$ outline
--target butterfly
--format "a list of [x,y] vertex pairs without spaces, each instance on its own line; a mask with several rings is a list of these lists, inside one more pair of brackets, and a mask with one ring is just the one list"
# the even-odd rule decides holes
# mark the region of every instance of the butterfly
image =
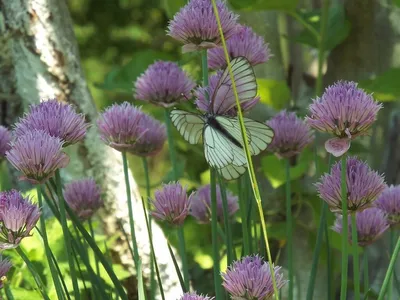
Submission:
[[[246,171],[247,162],[243,144],[240,126],[238,118],[221,114],[230,110],[236,106],[235,98],[230,77],[229,70],[225,69],[220,78],[214,90],[210,96],[209,109],[207,113],[203,114],[197,114],[175,109],[170,112],[171,121],[186,141],[192,144],[196,144],[203,140],[205,157],[209,165],[217,170],[225,179],[230,180],[237,178]],[[236,84],[238,95],[241,103],[253,100],[256,96],[257,92],[257,87],[256,78],[253,70],[247,59],[243,57],[236,57],[231,62],[232,70]],[[243,118],[249,144],[249,148],[251,155],[256,155],[267,148],[268,145],[272,140],[274,134],[272,129],[264,123],[258,122],[248,118]]]

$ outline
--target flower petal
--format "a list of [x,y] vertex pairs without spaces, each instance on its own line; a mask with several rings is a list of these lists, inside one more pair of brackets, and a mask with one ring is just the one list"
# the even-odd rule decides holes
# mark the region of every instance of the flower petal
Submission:
[[350,147],[351,140],[346,138],[334,138],[327,140],[325,143],[325,147],[326,151],[336,157],[340,157],[348,151]]

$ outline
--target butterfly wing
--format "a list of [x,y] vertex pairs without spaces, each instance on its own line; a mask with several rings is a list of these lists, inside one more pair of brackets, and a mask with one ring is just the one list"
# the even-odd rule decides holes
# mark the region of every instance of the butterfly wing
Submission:
[[232,142],[227,135],[215,129],[209,125],[206,125],[203,134],[204,145],[204,149],[205,157],[209,165],[217,169],[221,169],[228,165],[233,164],[237,166],[241,166],[246,165],[246,158],[244,154],[243,149],[239,147]]
[[[263,123],[255,121],[251,119],[247,118],[243,118],[246,129],[246,132],[249,144],[249,148],[251,155],[258,155],[262,151],[266,149],[272,140],[274,133],[272,129],[267,125]],[[232,117],[217,116],[216,119],[221,126],[235,139],[243,145],[241,131],[239,122],[237,117],[230,118]]]
[[[231,64],[233,75],[236,85],[237,92],[241,103],[252,100],[256,97],[257,91],[257,85],[256,78],[254,71],[249,62],[245,57],[239,57],[232,59]],[[216,114],[222,114],[233,108],[236,104],[235,96],[234,96],[230,74],[228,68],[226,68],[221,76],[215,89],[211,97],[211,104],[212,112]]]
[[197,144],[200,140],[204,128],[205,122],[203,117],[199,115],[180,110],[172,110],[170,114],[171,120],[174,125],[182,136],[187,141],[191,144]]
[[246,167],[244,166],[236,166],[232,164],[230,165],[228,165],[220,169],[218,169],[219,174],[221,174],[225,180],[232,180],[237,178],[241,176],[246,170]]

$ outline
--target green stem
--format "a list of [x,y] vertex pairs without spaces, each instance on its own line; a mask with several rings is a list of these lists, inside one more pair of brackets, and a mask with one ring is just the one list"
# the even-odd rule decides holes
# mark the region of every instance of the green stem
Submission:
[[[42,213],[40,216],[40,224],[42,235],[43,242],[44,244],[46,257],[48,262],[52,278],[56,291],[59,300],[60,299],[64,299],[64,295],[55,266],[51,256],[50,247],[48,240],[44,214]],[[36,187],[39,207],[43,208],[43,203],[41,189],[40,185],[37,185]]]
[[322,201],[322,205],[321,214],[318,227],[316,244],[314,250],[313,255],[311,272],[307,290],[307,294],[306,298],[307,300],[311,300],[313,299],[313,295],[314,289],[317,270],[320,253],[321,252],[322,242],[324,234],[324,228],[325,230],[324,224],[326,223],[326,219],[327,209],[328,207],[325,201]]
[[176,272],[178,276],[179,281],[182,289],[182,292],[185,293],[187,292],[187,289],[186,289],[182,274],[181,273],[179,266],[176,260],[175,256],[171,247],[168,241],[167,242],[167,243],[171,258],[172,258]]
[[348,259],[348,217],[347,194],[346,170],[347,165],[346,164],[346,157],[342,155],[341,162],[341,186],[342,208],[343,221],[342,228],[342,263],[341,268],[342,266],[341,273],[341,289],[340,300],[346,300],[347,291]]
[[221,193],[223,212],[224,225],[226,233],[227,241],[226,239],[227,253],[227,265],[228,265],[233,261],[234,257],[232,238],[231,226],[229,218],[230,218],[228,208],[228,203],[227,199],[226,188],[221,176],[218,176],[219,184]]
[[[329,228],[325,217],[324,226],[323,224],[325,235],[326,248],[327,258],[327,282],[328,300],[332,300],[332,293],[333,289],[332,285],[333,275],[332,261],[333,257],[332,258],[331,252],[329,234]],[[328,211],[328,206],[326,202],[324,202],[324,208],[326,212],[325,216]]]
[[304,26],[304,28],[308,30],[314,37],[317,41],[317,43],[320,39],[320,35],[318,31],[311,25],[305,20],[304,20],[302,16],[300,15],[295,11],[288,11],[287,13],[291,16],[297,21]]
[[[202,64],[202,75],[203,87],[207,87],[209,85],[208,70],[208,64],[207,49],[205,49],[201,52]],[[209,95],[205,95],[208,97],[206,98],[209,98]],[[210,99],[206,99],[208,100]]]
[[368,300],[369,283],[369,279],[368,254],[368,247],[365,247],[364,250],[363,258],[364,270],[364,290],[365,300]]
[[360,300],[360,275],[359,262],[358,241],[357,227],[356,218],[356,213],[354,212],[352,213],[351,214],[351,221],[352,235],[353,257],[353,274],[354,288],[354,299],[356,300]]
[[[395,231],[392,226],[390,229],[390,252],[392,255],[395,245]],[[394,282],[393,277],[395,276],[391,276],[390,279],[388,290],[388,300],[392,300],[393,298]]]
[[158,266],[155,254],[153,242],[150,232],[149,220],[148,219],[144,201],[142,198],[142,203],[143,211],[146,223],[150,245],[151,254],[153,257],[155,267],[158,281],[160,291],[162,299],[165,300],[164,289],[163,291],[162,281],[160,275]]
[[179,251],[181,255],[183,272],[184,281],[186,289],[189,290],[190,286],[189,279],[188,265],[187,260],[185,243],[184,228],[183,226],[179,226],[177,229],[179,246]]
[[130,185],[129,178],[128,164],[126,152],[121,152],[122,154],[123,165],[125,181],[127,199],[128,209],[130,228],[131,238],[133,246],[134,255],[133,260],[134,258],[135,267],[137,270],[139,256],[137,242],[136,238],[134,221],[133,214],[133,209],[132,202]]
[[83,237],[92,249],[102,265],[109,276],[119,296],[123,300],[128,300],[127,296],[119,280],[115,274],[111,266],[99,248],[96,243],[81,223],[78,218],[72,210],[71,210],[67,204],[65,207],[73,223],[78,229],[81,233]]
[[[145,203],[146,205],[150,198],[150,180],[148,164],[147,159],[148,158],[144,157],[142,159],[144,173],[145,177],[146,187],[146,199]],[[156,285],[154,267],[153,257],[151,255],[150,257],[150,299],[155,299],[155,291]],[[152,226],[151,215],[149,215],[149,225],[150,235],[153,236],[152,233]]]
[[37,285],[40,292],[45,300],[50,300],[50,299],[47,294],[45,288],[45,286],[42,281],[39,275],[34,266],[26,255],[20,247],[18,247],[17,246],[16,251],[24,261],[31,273]]
[[[169,115],[169,111],[165,108],[165,119],[167,130],[167,134],[170,158],[172,166],[173,173],[173,177],[174,181],[178,180],[178,176],[176,156],[173,139],[170,116]],[[185,243],[183,227],[182,226],[178,228],[179,251],[182,261],[182,265],[186,289],[189,289],[189,276],[187,260]]]
[[7,300],[13,300],[15,299],[13,295],[11,290],[10,285],[7,281],[5,284],[4,282],[4,287],[5,293]]
[[219,267],[220,262],[218,242],[218,224],[217,209],[216,186],[216,172],[214,169],[210,169],[210,174],[211,196],[211,211],[212,233],[212,240],[213,260],[214,280],[216,300],[222,300],[221,286],[220,271],[220,265]]
[[316,82],[316,95],[318,96],[321,94],[323,85],[323,76],[322,71],[325,58],[325,35],[327,30],[329,14],[329,0],[323,0],[322,7],[321,21],[319,37],[321,37],[317,40],[318,42],[318,74]]
[[246,187],[245,181],[244,177],[238,179],[239,189],[239,205],[241,216],[242,231],[243,237],[243,255],[249,255],[250,253],[250,246],[249,248],[250,240],[248,235],[247,220],[246,222],[247,218],[246,210],[247,206],[245,193]]
[[178,180],[179,175],[178,177],[177,163],[173,137],[172,130],[172,126],[169,114],[169,110],[165,109],[164,111],[165,115],[165,121],[166,125],[167,133],[168,146],[171,164],[172,165],[173,179],[174,181]]
[[[64,295],[66,295],[67,299],[71,300],[69,293],[68,294],[68,289],[67,287],[61,271],[57,262],[56,258],[53,253],[50,247],[49,249],[49,253],[50,251],[51,258],[56,269],[57,273],[59,277],[64,291]],[[41,231],[37,226],[36,228],[37,232],[38,232],[42,239],[43,239],[43,235]]]
[[397,242],[391,257],[387,272],[386,273],[383,284],[379,294],[378,300],[383,300],[390,281],[390,279],[394,270],[394,267],[400,251],[400,235],[397,240]]
[[286,221],[287,243],[287,248],[288,264],[289,274],[288,278],[289,282],[289,295],[288,299],[291,300],[293,299],[293,286],[294,282],[293,269],[293,232],[292,215],[291,190],[290,167],[290,163],[289,159],[286,159]]
[[252,188],[259,212],[263,235],[267,251],[267,258],[269,262],[269,267],[272,279],[273,286],[274,290],[274,299],[279,300],[279,293],[276,282],[276,278],[273,266],[273,262],[269,243],[267,230],[264,215],[262,204],[261,197],[255,172],[249,147],[248,137],[246,133],[246,129],[244,123],[243,115],[238,94],[234,76],[226,43],[222,27],[218,9],[217,10],[216,0],[212,0],[213,11],[216,19],[220,35],[225,57],[226,62],[232,84],[232,89],[235,97],[238,119],[240,126],[244,150],[246,157],[247,164]]
[[[95,234],[92,222],[92,220],[90,217],[88,221],[90,233],[91,237],[92,235],[93,240],[95,240]],[[100,275],[100,267],[99,262],[96,256],[94,254],[96,269],[96,273],[99,277]]]
[[74,292],[74,296],[76,300],[80,300],[80,293],[77,278],[75,267],[74,263],[70,237],[69,232],[66,215],[65,206],[65,201],[62,192],[62,187],[61,178],[59,170],[57,170],[55,175],[56,177],[56,185],[58,198],[59,200],[60,216],[62,228],[66,253],[69,265]]
[[[104,286],[100,280],[100,277],[96,275],[91,267],[90,263],[85,251],[84,252],[84,247],[79,238],[76,239],[72,238],[71,240],[73,248],[78,251],[91,277],[91,281],[100,293],[105,295],[105,291]],[[98,256],[103,254],[101,252],[98,248],[95,249],[97,246],[93,238],[88,234],[87,234],[86,238],[83,234],[84,238],[92,249],[95,255],[96,259],[99,259],[107,273],[111,279],[117,290],[119,290],[120,284],[118,280],[114,274],[109,273],[110,268],[104,265],[103,260]],[[46,194],[44,189],[42,187],[41,191],[47,203],[53,214],[61,225],[60,214],[55,205],[55,200],[54,196],[51,192],[52,187],[48,186],[48,190],[50,197]],[[77,227],[80,231],[85,230],[80,224],[78,219],[69,208],[66,204],[66,209],[71,219],[75,226],[73,228],[77,233]],[[50,250],[53,260],[58,271],[68,299],[71,299],[66,289],[64,281],[57,263],[56,264],[56,259]],[[87,241],[87,237],[91,237],[92,242]],[[56,184],[54,184],[54,189],[56,189]],[[39,234],[42,235],[42,233],[38,230]],[[121,293],[121,298],[125,299],[122,295]],[[73,236],[70,231],[70,236]],[[76,237],[79,237],[78,232]],[[123,293],[122,286],[121,288]]]

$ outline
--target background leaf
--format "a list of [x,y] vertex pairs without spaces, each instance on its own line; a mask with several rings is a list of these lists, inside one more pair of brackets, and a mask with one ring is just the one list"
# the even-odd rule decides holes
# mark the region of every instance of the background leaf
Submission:
[[253,11],[258,10],[256,11],[265,10],[273,10],[288,11],[292,11],[296,9],[299,0],[282,0],[278,1],[270,0],[231,0],[229,1],[234,9],[239,10]]
[[257,79],[258,87],[258,94],[261,98],[261,102],[270,106],[277,110],[285,108],[290,99],[291,95],[289,88],[284,80],[261,79]]
[[188,2],[185,0],[161,0],[162,6],[165,10],[169,18],[171,18]]
[[[345,14],[343,5],[335,5],[330,8],[325,41],[325,51],[331,50],[334,48],[346,39],[350,32],[351,26],[350,22],[345,18]],[[294,39],[296,42],[310,46],[314,48],[318,48],[318,42],[313,34],[307,29],[303,29]],[[312,12],[306,12],[308,13],[299,12],[299,14],[302,18],[319,32],[320,28],[321,11],[314,11]]]
[[387,71],[377,76],[376,78],[362,81],[359,83],[360,87],[361,87],[374,94],[374,98],[380,101],[393,101],[400,98],[400,89],[399,84],[400,72],[400,68],[392,68]]
[[[284,159],[279,159],[274,155],[270,155],[262,158],[262,168],[265,175],[269,180],[273,188],[277,188],[282,185],[286,182],[285,167],[286,163]],[[314,155],[310,149],[306,149],[299,155],[297,163],[294,167],[291,167],[290,174],[291,180],[297,179],[304,175],[308,170],[312,162],[313,164]]]

